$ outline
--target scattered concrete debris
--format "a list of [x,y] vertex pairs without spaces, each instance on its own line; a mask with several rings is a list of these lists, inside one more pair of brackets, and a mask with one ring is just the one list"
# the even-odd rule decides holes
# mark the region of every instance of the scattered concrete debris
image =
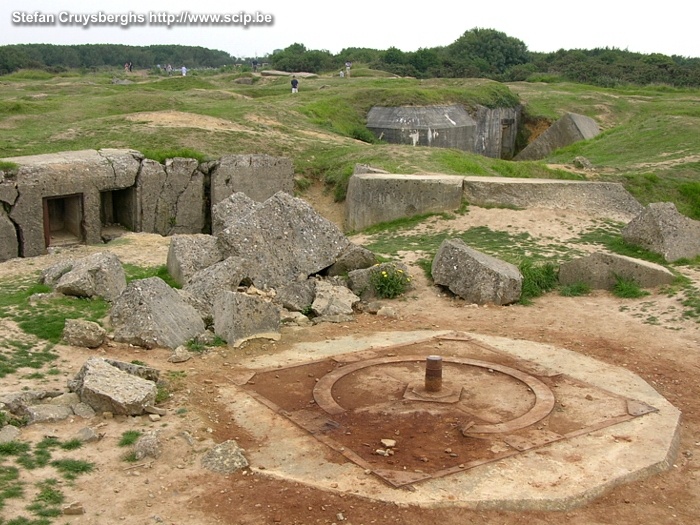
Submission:
[[584,283],[594,289],[601,289],[612,290],[619,278],[633,281],[643,288],[650,288],[671,283],[675,277],[673,273],[665,267],[645,261],[615,254],[595,253],[590,255],[562,263],[559,268],[558,281],[563,285],[570,285],[578,283]]
[[94,322],[81,319],[66,319],[63,334],[63,339],[71,346],[85,347],[94,349],[99,347],[104,343],[106,336],[106,330],[101,326]]
[[212,471],[223,474],[230,474],[236,472],[249,466],[249,462],[244,455],[245,450],[240,447],[235,440],[228,440],[214,447],[205,454],[202,459],[202,465],[206,468]]

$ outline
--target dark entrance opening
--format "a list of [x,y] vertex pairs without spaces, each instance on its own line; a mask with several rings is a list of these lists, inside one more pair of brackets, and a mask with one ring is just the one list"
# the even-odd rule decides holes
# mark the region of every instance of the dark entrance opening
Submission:
[[46,247],[53,246],[76,244],[83,242],[85,238],[83,220],[83,194],[43,198],[44,220],[44,238]]
[[107,241],[122,234],[125,231],[136,231],[137,220],[136,213],[136,192],[134,187],[120,190],[106,191],[100,193],[101,201],[100,216],[103,240]]

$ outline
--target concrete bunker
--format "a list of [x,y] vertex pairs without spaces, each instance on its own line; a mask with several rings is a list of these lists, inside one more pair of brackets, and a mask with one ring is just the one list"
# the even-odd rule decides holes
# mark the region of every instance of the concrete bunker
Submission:
[[236,192],[244,192],[254,200],[262,201],[280,191],[292,194],[294,185],[292,159],[262,155],[234,155],[207,162],[182,158],[166,159],[164,164],[146,158],[139,151],[123,149],[104,149],[75,151],[2,159],[18,166],[10,172],[0,171],[0,254],[0,262],[17,256],[28,257],[43,255],[49,247],[78,243],[95,244],[114,238],[123,230],[167,235],[211,232],[211,207]]
[[519,106],[511,108],[489,108],[478,105],[469,111],[464,105],[450,105],[422,106],[404,106],[392,107],[376,106],[370,109],[367,118],[367,128],[378,138],[390,143],[420,146],[451,148],[495,158],[512,158],[515,151],[515,145],[521,111]]

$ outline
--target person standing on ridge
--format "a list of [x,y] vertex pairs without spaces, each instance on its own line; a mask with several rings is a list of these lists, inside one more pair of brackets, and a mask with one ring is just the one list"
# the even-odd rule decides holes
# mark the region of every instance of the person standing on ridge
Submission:
[[292,93],[298,93],[298,85],[299,83],[297,78],[293,75],[291,82],[292,89]]

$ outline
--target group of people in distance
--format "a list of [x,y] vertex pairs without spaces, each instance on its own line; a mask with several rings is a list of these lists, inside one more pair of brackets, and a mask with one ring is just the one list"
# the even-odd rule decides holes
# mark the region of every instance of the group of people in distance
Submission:
[[[350,70],[352,65],[350,61],[345,62],[345,72],[341,70],[340,75],[341,78],[347,77],[348,79],[350,76]],[[292,94],[298,93],[298,88],[299,82],[295,75],[293,75],[291,81]]]

